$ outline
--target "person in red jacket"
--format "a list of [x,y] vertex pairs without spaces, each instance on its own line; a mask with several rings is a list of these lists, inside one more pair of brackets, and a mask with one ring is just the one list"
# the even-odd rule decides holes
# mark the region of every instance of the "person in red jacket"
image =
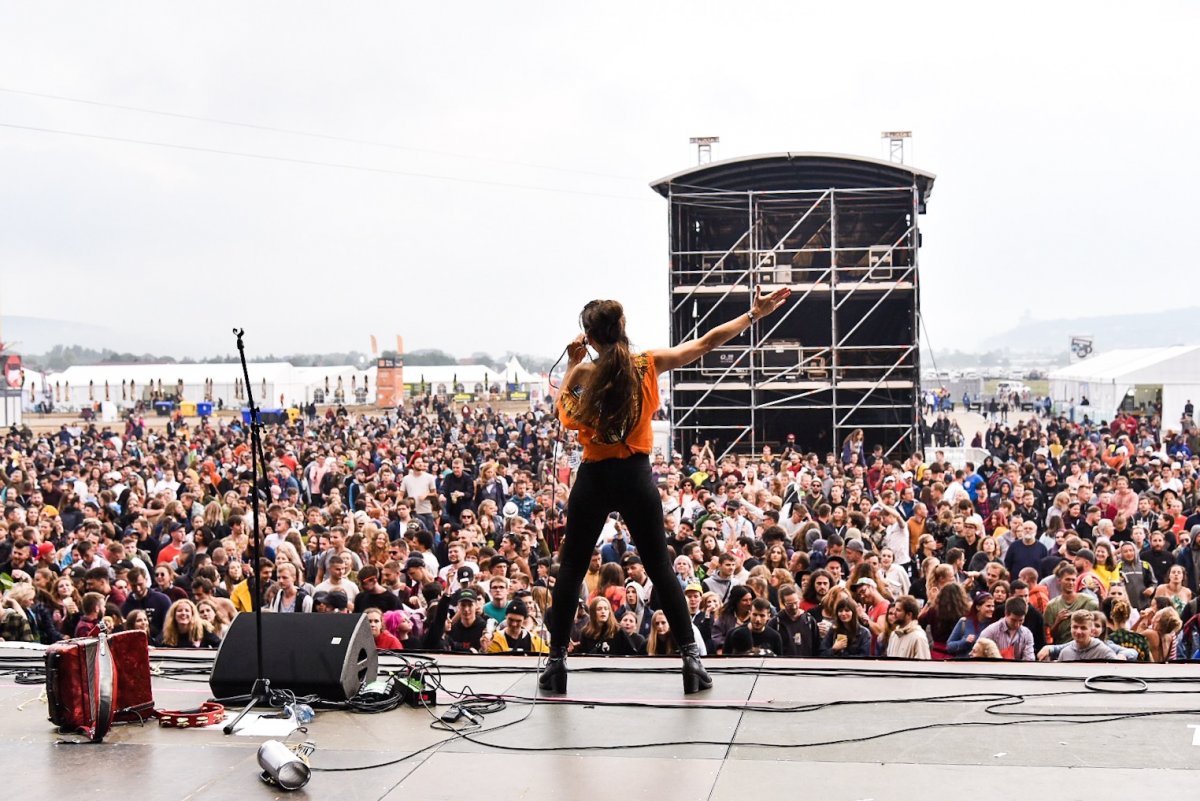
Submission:
[[403,646],[400,640],[383,626],[383,613],[380,609],[373,607],[368,609],[365,613],[372,634],[374,638],[377,650],[402,650]]

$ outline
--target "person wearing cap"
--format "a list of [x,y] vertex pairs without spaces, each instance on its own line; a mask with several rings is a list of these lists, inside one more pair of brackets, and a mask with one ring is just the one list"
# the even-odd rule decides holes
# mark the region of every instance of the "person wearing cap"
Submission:
[[344,593],[337,591],[318,591],[313,596],[313,605],[312,612],[317,613],[331,613],[340,614],[348,612],[349,603]]
[[415,590],[431,582],[436,582],[444,587],[444,586],[429,569],[427,562],[419,555],[413,555],[408,557],[404,565],[404,569],[409,581],[409,586]]
[[487,626],[485,619],[477,613],[477,594],[472,589],[463,589],[453,595],[452,599],[457,609],[446,638],[452,652],[480,653],[482,649],[482,642]]
[[1094,551],[1087,547],[1078,549],[1073,555],[1072,562],[1077,571],[1076,588],[1081,592],[1090,592],[1098,602],[1104,600],[1107,595],[1108,583],[1095,571],[1096,557]]
[[519,599],[514,599],[505,608],[504,626],[487,641],[486,652],[490,654],[504,653],[519,654],[546,654],[549,649],[540,636],[526,628],[526,622],[529,616],[527,604]]
[[747,516],[747,509],[743,501],[739,499],[731,499],[725,504],[726,516],[721,523],[721,530],[723,541],[727,544],[735,543],[742,537],[754,538],[755,534],[754,526]]
[[843,554],[850,572],[858,565],[863,563],[865,559],[865,547],[860,537],[859,538],[849,539],[845,542]]
[[962,520],[961,532],[948,538],[946,545],[947,552],[950,548],[957,548],[963,551],[964,557],[968,561],[978,552],[980,539],[983,535],[983,521],[979,515],[970,515]]
[[[662,518],[664,514],[649,462],[654,443],[651,421],[660,406],[658,376],[693,362],[748,329],[751,324],[780,308],[792,291],[785,286],[767,295],[758,289],[749,312],[671,348],[631,353],[622,304],[611,300],[591,301],[580,313],[581,334],[567,345],[568,368],[554,400],[563,427],[578,431],[584,457],[568,500],[568,516],[552,610],[574,610],[592,550],[608,513],[616,509],[626,521],[656,593],[683,661],[682,675],[685,694],[711,688],[712,682],[703,666],[682,588],[673,576]],[[566,693],[566,658],[574,614],[555,614],[550,621],[552,653],[538,684],[544,692]],[[589,343],[597,352],[597,361],[584,363]]]
[[469,585],[475,574],[479,572],[479,567],[477,563],[465,559],[466,550],[462,542],[455,540],[447,544],[447,554],[448,564],[438,572],[438,577],[448,588],[450,592],[456,592],[461,588]]
[[183,524],[176,520],[169,520],[164,527],[170,541],[159,550],[156,559],[156,564],[161,564],[165,562],[174,562],[180,554],[185,534]]

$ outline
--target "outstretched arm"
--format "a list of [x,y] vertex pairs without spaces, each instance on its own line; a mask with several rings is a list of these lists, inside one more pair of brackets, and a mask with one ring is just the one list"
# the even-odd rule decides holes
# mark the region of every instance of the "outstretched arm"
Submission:
[[788,287],[781,288],[765,296],[760,286],[756,292],[751,312],[740,315],[732,320],[714,328],[696,338],[667,349],[651,351],[658,372],[662,373],[694,362],[703,355],[724,344],[740,334],[754,322],[769,315],[779,308],[792,292]]

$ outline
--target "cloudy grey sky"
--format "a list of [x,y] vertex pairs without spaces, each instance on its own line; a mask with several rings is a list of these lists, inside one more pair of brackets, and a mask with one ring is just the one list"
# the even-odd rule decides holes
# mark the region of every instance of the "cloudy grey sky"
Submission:
[[[366,349],[371,332],[387,344],[399,332],[409,348],[557,353],[572,335],[579,306],[594,296],[625,301],[635,344],[656,347],[667,342],[665,203],[647,183],[695,163],[689,135],[719,135],[718,158],[786,150],[883,156],[880,130],[913,129],[909,162],[939,175],[924,223],[923,304],[934,348],[974,347],[983,336],[1012,327],[1023,312],[1046,318],[1188,306],[1200,143],[1195,87],[1200,6],[1194,3],[555,3],[20,3],[0,2],[0,90],[0,124],[0,308],[3,312],[100,324],[145,340],[149,349],[193,356],[231,350],[230,326],[245,326],[250,348],[262,352]],[[243,127],[42,98],[18,90],[244,123]],[[173,144],[188,150],[52,133],[26,127]]]

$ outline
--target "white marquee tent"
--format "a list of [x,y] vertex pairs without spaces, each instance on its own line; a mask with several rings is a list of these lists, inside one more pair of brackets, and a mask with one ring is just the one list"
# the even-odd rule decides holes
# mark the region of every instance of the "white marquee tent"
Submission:
[[544,389],[545,381],[544,376],[527,371],[516,358],[512,356],[501,373],[487,365],[404,365],[404,383],[412,385],[423,383],[432,386],[434,392],[449,394],[455,382],[462,385],[467,392],[475,392],[477,386],[485,390],[494,385],[499,387],[501,392],[509,382],[530,390]]
[[[106,400],[123,409],[140,400],[149,399],[150,385],[173,397],[181,383],[183,400],[194,402],[223,399],[225,407],[240,407],[246,403],[241,364],[158,364],[126,364],[76,365],[59,372],[42,375],[28,371],[24,398],[27,409],[42,399],[51,400],[56,408],[76,410]],[[373,365],[365,369],[350,365],[310,367],[298,367],[286,362],[250,363],[251,389],[260,408],[284,407],[311,402],[334,403],[339,382],[345,404],[375,403],[378,368]],[[485,365],[405,366],[404,383],[416,384],[423,380],[434,392],[451,391],[455,380],[471,393],[480,387],[513,383],[531,391],[545,390],[545,377],[526,370],[514,356],[501,373]],[[211,382],[211,393],[206,392],[206,383]]]
[[[1136,410],[1161,401],[1163,430],[1177,429],[1185,403],[1189,400],[1200,401],[1200,345],[1181,345],[1158,348],[1120,349],[1098,354],[1050,373],[1050,391],[1057,408],[1066,414],[1074,405],[1076,420],[1086,414],[1094,421],[1111,421],[1122,404]],[[1084,396],[1089,400],[1090,408],[1079,405]]]
[[[197,402],[206,400],[205,384],[210,381],[212,402],[222,399],[226,407],[236,407],[245,403],[246,395],[242,383],[242,369],[240,363],[177,364],[154,364],[84,365],[73,366],[45,377],[46,388],[55,396],[55,406],[76,409],[93,401],[105,401],[105,383],[109,400],[123,408],[148,397],[147,393],[152,381],[156,390],[160,384],[165,395],[173,395],[182,382],[184,400]],[[282,405],[306,402],[310,388],[306,375],[286,361],[250,364],[251,390],[260,408],[273,408]]]

